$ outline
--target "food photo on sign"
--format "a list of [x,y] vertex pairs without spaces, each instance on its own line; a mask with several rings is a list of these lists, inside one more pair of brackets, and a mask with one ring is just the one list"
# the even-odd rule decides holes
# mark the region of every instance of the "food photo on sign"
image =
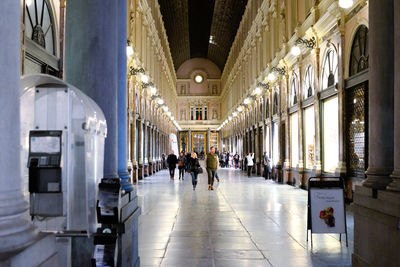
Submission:
[[343,189],[315,189],[311,188],[310,190],[312,233],[345,233],[345,213],[344,208]]

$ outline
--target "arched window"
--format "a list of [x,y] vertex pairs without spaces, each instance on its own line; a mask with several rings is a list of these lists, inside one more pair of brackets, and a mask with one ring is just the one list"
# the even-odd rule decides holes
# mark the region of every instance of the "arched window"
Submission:
[[334,86],[337,82],[338,84],[338,60],[336,51],[334,49],[330,49],[327,53],[325,59],[324,58],[322,77],[322,89],[326,89],[329,87]]
[[314,73],[313,69],[311,65],[310,64],[307,68],[304,79],[304,97],[305,99],[310,97],[314,95],[314,91],[313,82]]
[[266,101],[266,118],[269,118],[270,116],[270,104],[269,97]]
[[260,103],[259,114],[259,121],[262,120],[263,116],[263,99],[260,99]]
[[290,106],[296,105],[298,101],[297,86],[297,81],[295,77],[292,80],[291,84],[290,95]]
[[355,35],[352,46],[350,55],[349,76],[352,76],[368,68],[369,67],[369,63],[368,40],[368,28],[362,24],[358,29]]
[[37,44],[47,51],[50,55],[55,55],[56,51],[55,46],[55,27],[52,15],[51,14],[50,7],[47,0],[36,0],[32,1],[26,1],[25,30],[26,36],[32,40]]
[[278,93],[276,92],[274,93],[273,106],[273,114],[275,114],[273,115],[278,114]]

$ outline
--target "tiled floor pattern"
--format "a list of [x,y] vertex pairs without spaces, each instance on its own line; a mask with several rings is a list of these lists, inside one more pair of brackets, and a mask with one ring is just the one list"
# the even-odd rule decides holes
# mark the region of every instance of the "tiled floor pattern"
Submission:
[[313,249],[306,241],[307,191],[287,185],[278,184],[272,181],[267,181],[260,177],[248,178],[241,170],[227,169],[218,170],[221,179],[220,183],[216,182],[214,191],[208,191],[206,174],[200,174],[198,188],[193,192],[190,175],[180,182],[175,173],[175,180],[170,180],[166,170],[140,181],[137,186],[142,215],[139,220],[139,253],[142,266],[207,267],[239,267],[277,266],[281,267],[302,266],[351,266],[351,256],[353,244],[353,217],[350,211],[346,214],[349,234],[349,245],[347,249],[345,242],[339,243],[339,234],[313,234]]

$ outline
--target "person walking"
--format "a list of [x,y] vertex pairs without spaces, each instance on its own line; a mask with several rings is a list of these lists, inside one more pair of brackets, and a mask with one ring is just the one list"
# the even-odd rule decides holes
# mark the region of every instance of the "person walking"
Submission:
[[215,153],[215,147],[213,146],[211,146],[210,151],[211,152],[206,155],[205,164],[206,162],[206,168],[208,176],[208,186],[209,184],[208,190],[213,190],[213,186],[215,174],[217,170],[218,166],[218,157]]
[[191,152],[191,156],[188,161],[188,170],[190,173],[192,177],[192,181],[193,189],[194,191],[197,185],[197,178],[199,171],[200,165],[199,161],[195,152]]
[[184,179],[184,172],[185,168],[184,166],[185,156],[183,151],[182,151],[179,156],[178,158],[178,162],[179,178],[180,181],[181,177],[183,181]]
[[178,160],[175,154],[174,155],[174,151],[171,151],[171,155],[170,153],[167,158],[167,162],[169,170],[171,180],[172,179],[174,179],[174,175],[176,166]]
[[264,176],[266,180],[270,178],[271,167],[270,164],[270,160],[266,152],[264,152],[263,160],[264,170]]
[[254,154],[250,152],[246,158],[247,160],[247,173],[249,178],[251,176],[252,168],[254,164],[253,160],[254,156]]
[[165,169],[166,169],[166,154],[164,153],[162,153],[162,168]]
[[234,156],[234,168],[237,169],[238,168],[239,160],[239,155],[237,152]]

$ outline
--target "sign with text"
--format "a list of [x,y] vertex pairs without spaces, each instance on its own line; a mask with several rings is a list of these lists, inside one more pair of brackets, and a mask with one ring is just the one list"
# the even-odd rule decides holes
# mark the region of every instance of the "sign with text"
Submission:
[[322,189],[320,188],[310,188],[310,195],[311,217],[312,233],[346,233],[343,189],[341,188]]

